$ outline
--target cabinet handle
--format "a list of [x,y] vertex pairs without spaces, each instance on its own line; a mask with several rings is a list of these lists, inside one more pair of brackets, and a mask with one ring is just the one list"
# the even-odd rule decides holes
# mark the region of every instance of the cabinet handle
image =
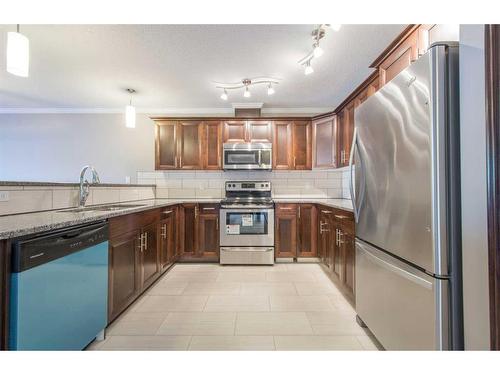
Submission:
[[339,232],[337,228],[336,231],[336,246],[339,246]]
[[332,212],[333,211],[325,210],[321,210],[322,213],[327,214],[331,214]]
[[163,224],[161,229],[162,229],[161,236],[164,240],[165,239],[167,238],[166,234],[167,230],[167,225],[165,224]]
[[195,209],[195,218],[197,218],[198,214],[198,207],[196,204]]
[[294,157],[294,164],[293,162],[294,165],[294,169],[296,166],[296,157]]
[[280,210],[292,210],[292,207],[280,207]]
[[138,239],[139,241],[139,245],[138,247],[140,252],[142,253],[143,249],[142,250],[143,246],[143,236],[144,235],[140,234]]
[[174,210],[170,210],[166,211],[162,211],[164,212],[162,213],[167,215],[172,213],[173,211]]
[[339,246],[344,243],[344,242],[343,238],[344,234],[339,228],[338,232],[339,233],[338,236],[338,244]]
[[220,229],[219,228],[219,218],[216,218],[216,230]]
[[204,207],[203,210],[215,210],[215,208],[213,207]]
[[327,232],[331,231],[328,229],[324,229],[323,226],[323,225],[327,225],[329,223],[325,222],[321,222],[320,220],[320,234],[322,234],[323,232]]
[[179,167],[182,168],[182,156],[180,156],[179,159]]
[[301,214],[301,208],[299,205],[298,210],[298,217],[300,220]]
[[145,243],[144,250],[148,250],[148,233],[146,233],[148,232],[144,233],[145,241]]
[[341,220],[347,219],[349,217],[342,215],[334,215],[335,218]]
[[179,167],[178,166],[178,159],[176,155],[175,157],[175,168]]

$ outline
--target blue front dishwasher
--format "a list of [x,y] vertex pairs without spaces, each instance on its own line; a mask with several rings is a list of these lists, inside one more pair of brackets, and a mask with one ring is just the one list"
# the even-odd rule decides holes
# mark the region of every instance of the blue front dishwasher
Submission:
[[108,269],[108,226],[106,221],[92,224],[68,228],[29,238],[21,239],[13,244],[10,313],[9,348],[13,350],[82,350],[95,338],[103,333],[107,323]]

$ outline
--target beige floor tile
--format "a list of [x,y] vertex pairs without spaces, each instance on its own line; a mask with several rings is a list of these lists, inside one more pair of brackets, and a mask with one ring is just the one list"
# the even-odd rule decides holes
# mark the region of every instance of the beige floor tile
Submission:
[[189,283],[190,282],[184,281],[173,281],[166,279],[160,281],[149,289],[146,293],[148,295],[181,295]]
[[342,295],[332,295],[328,297],[330,301],[335,308],[335,309],[339,310],[356,315],[356,313],[355,309],[347,299]]
[[338,289],[333,283],[329,282],[315,282],[313,283],[309,282],[294,282],[295,286],[299,295],[303,296],[312,295],[339,295],[342,293]]
[[271,282],[316,282],[315,274],[305,271],[288,271],[286,272],[266,272],[266,281]]
[[227,351],[236,350],[249,350],[253,351],[268,350],[275,350],[274,340],[272,336],[193,336],[188,350],[223,350]]
[[164,320],[157,332],[160,335],[233,335],[234,333],[236,318],[236,313],[218,312],[180,312],[178,313],[170,313],[168,317]]
[[110,336],[141,335],[154,335],[158,330],[162,323],[167,317],[168,313],[164,312],[159,313],[157,312],[139,313],[129,311],[131,312],[126,312],[116,321],[106,329],[106,335]]
[[235,334],[238,335],[306,335],[313,334],[313,332],[306,315],[304,312],[262,312],[260,313],[238,313]]
[[287,264],[286,266],[288,271],[292,271],[295,272],[299,271],[314,272],[323,272],[321,267],[319,264],[315,263],[295,263],[291,264]]
[[247,283],[242,283],[241,291],[241,295],[258,295],[262,296],[271,295],[297,295],[297,291],[293,283],[289,282],[277,283],[267,282],[263,282],[257,283],[249,282]]
[[219,268],[219,273],[234,272],[272,272],[276,272],[287,271],[286,265],[275,264],[273,265],[225,265]]
[[135,312],[158,312],[181,311],[203,311],[208,298],[208,296],[161,296],[151,295],[149,296],[145,296],[142,300],[133,310]]
[[327,296],[270,296],[270,301],[271,311],[334,311],[334,308]]
[[[220,282],[266,282],[266,275],[269,271],[251,270],[232,270],[228,271],[220,272],[217,281]],[[275,271],[271,273],[276,273]]]
[[380,350],[384,350],[383,346],[373,337],[371,336],[356,336],[356,337],[362,346],[365,350],[371,350],[375,351]]
[[215,271],[219,272],[220,268],[219,264],[175,264],[175,265],[172,270],[172,271],[177,272],[206,272]]
[[191,282],[186,287],[183,292],[184,295],[240,295],[241,283],[235,282],[207,282],[203,283],[199,282]]
[[207,272],[203,271],[195,271],[175,272],[175,269],[173,273],[169,273],[165,276],[165,280],[181,282],[213,282],[217,280],[219,272],[215,271],[211,271]]
[[145,335],[143,336],[111,336],[107,338],[99,348],[99,350],[187,350],[192,336],[162,336],[158,335],[154,336],[149,336]]
[[355,336],[275,336],[275,344],[277,350],[313,350],[317,351],[326,350],[363,350],[362,346]]
[[269,297],[265,296],[224,296],[219,295],[215,296],[209,296],[204,311],[228,311],[232,312],[247,311],[269,311]]

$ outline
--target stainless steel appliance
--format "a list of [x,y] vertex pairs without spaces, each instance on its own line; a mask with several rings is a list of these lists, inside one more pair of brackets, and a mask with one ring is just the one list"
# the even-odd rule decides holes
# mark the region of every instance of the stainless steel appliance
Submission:
[[[351,188],[356,224],[356,308],[358,316],[368,327],[386,349],[463,349],[459,186],[458,45],[451,43],[441,43],[434,45],[421,57],[355,110],[355,132],[350,160],[351,174]],[[356,162],[354,187],[352,177],[354,157]]]
[[268,170],[272,169],[272,143],[223,143],[223,169],[228,170]]
[[271,197],[271,183],[267,181],[226,181],[225,186],[225,192],[226,198],[221,201],[220,218],[220,264],[274,264],[274,204]]

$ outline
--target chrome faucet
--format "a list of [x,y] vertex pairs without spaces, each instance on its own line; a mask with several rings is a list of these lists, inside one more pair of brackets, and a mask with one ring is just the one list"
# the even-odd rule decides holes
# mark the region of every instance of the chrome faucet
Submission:
[[92,184],[96,184],[100,183],[100,179],[97,172],[93,166],[88,165],[83,167],[80,174],[79,193],[79,208],[84,206],[89,194],[89,183],[87,179],[84,179],[86,173],[89,168],[92,173]]

